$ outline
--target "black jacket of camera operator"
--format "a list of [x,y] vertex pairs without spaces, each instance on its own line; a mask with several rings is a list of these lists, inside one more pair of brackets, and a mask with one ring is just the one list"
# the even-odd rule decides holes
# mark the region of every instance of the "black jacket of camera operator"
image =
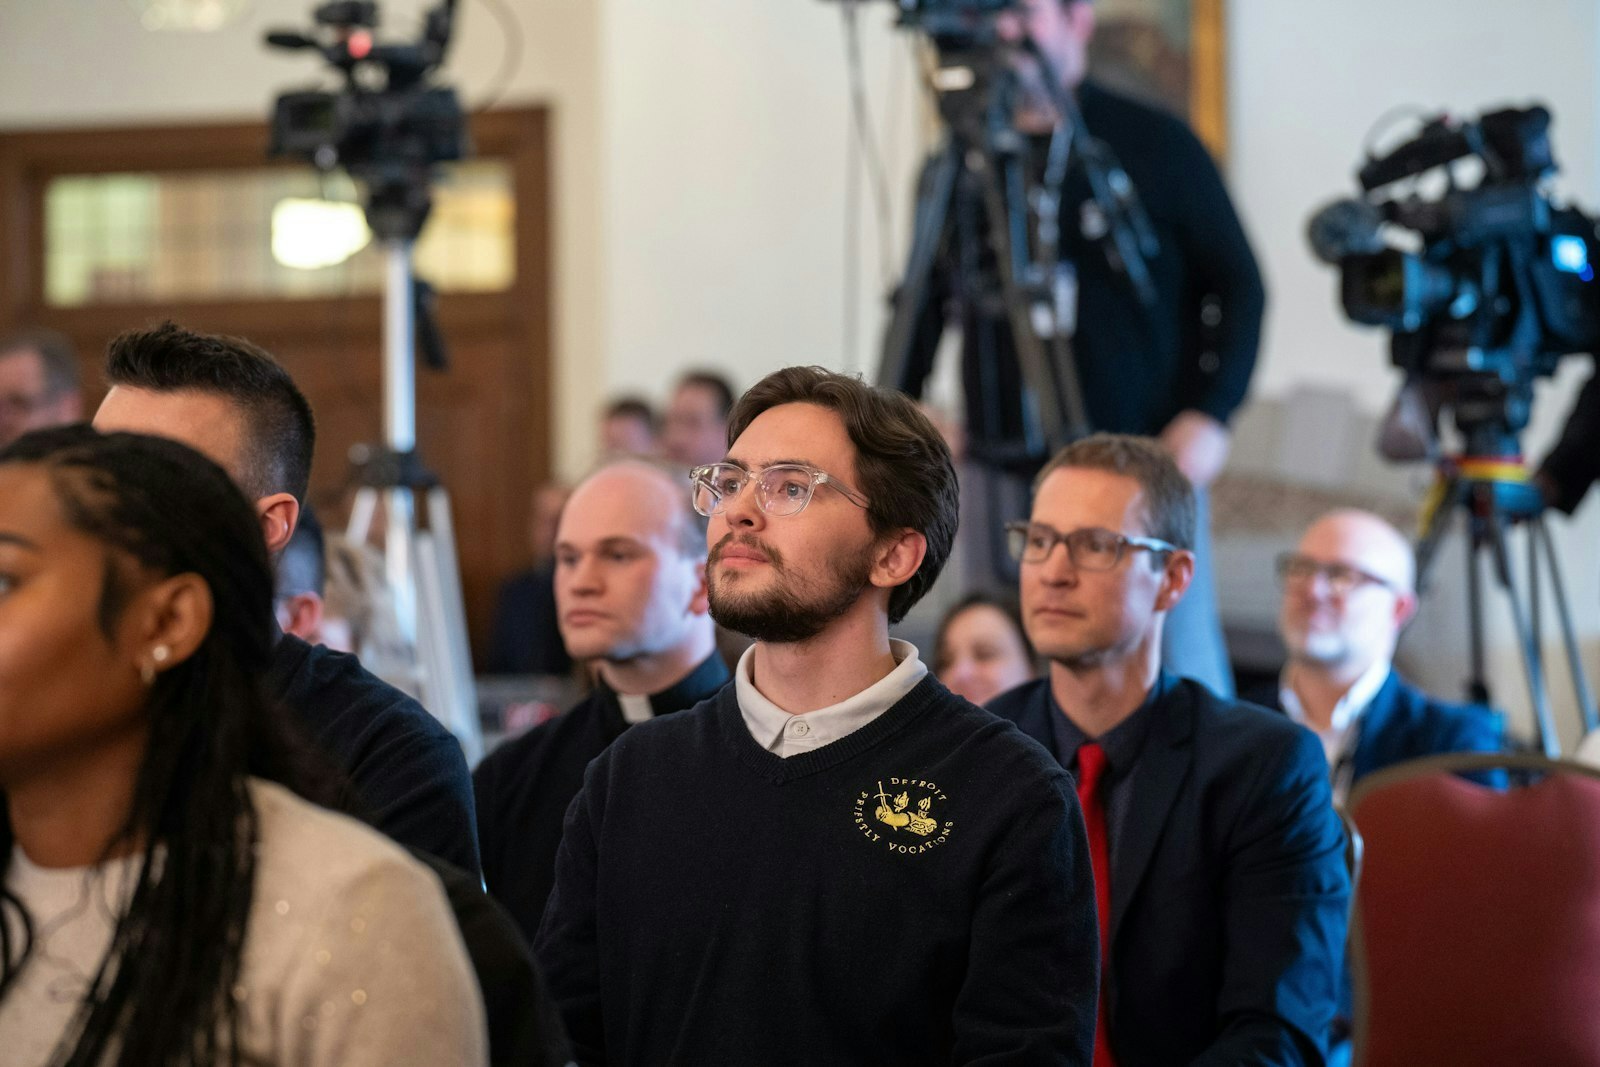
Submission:
[[[1062,190],[1061,258],[1075,266],[1078,292],[1074,354],[1090,423],[1095,430],[1154,435],[1183,409],[1197,409],[1225,423],[1244,398],[1257,353],[1266,294],[1257,264],[1214,162],[1194,134],[1178,118],[1087,82],[1078,91],[1087,131],[1110,147],[1137,189],[1161,247],[1150,268],[1157,296],[1155,308],[1147,310],[1094,233],[1096,208],[1081,168],[1073,168]],[[929,300],[901,386],[915,396],[922,392],[947,318],[959,318],[963,329],[963,368],[968,436],[977,459],[989,458],[1022,438],[1026,414],[1022,382],[988,239],[981,189],[973,173],[961,174]],[[1045,144],[1040,137],[1034,157],[1041,171]]]

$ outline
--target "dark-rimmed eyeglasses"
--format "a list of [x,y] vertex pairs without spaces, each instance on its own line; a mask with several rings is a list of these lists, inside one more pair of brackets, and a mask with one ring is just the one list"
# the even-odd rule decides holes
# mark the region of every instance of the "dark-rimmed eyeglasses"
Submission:
[[1319,574],[1333,593],[1344,596],[1365,585],[1375,585],[1394,592],[1400,591],[1391,581],[1357,567],[1342,563],[1327,563],[1293,552],[1285,552],[1276,559],[1276,569],[1281,582],[1286,585],[1311,583]]
[[721,512],[738,496],[751,481],[755,482],[757,504],[764,513],[775,516],[789,516],[801,512],[810,501],[818,485],[829,485],[857,507],[868,508],[867,500],[835,477],[820,469],[804,464],[782,463],[751,471],[737,464],[726,462],[695,467],[690,473],[693,505],[698,514],[709,517]]
[[1109,571],[1118,566],[1127,551],[1141,549],[1157,553],[1178,552],[1177,546],[1160,539],[1127,535],[1101,528],[1081,528],[1065,534],[1044,523],[1013,522],[1006,525],[1008,545],[1013,558],[1025,563],[1042,563],[1047,559],[1057,543],[1065,544],[1070,562],[1074,567],[1089,571]]

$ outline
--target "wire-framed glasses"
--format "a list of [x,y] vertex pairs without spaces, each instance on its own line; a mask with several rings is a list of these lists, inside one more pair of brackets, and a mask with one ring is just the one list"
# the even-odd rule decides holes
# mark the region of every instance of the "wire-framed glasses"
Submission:
[[835,477],[817,468],[797,463],[782,463],[751,471],[737,464],[725,462],[696,467],[690,471],[693,506],[698,513],[708,517],[723,511],[753,480],[755,484],[757,505],[768,515],[789,516],[801,512],[810,501],[818,485],[829,485],[857,507],[867,508],[867,500]]
[[1177,552],[1177,546],[1157,538],[1130,536],[1098,527],[1082,528],[1063,534],[1047,524],[1018,521],[1006,524],[1008,546],[1013,557],[1023,563],[1041,563],[1047,559],[1057,543],[1065,544],[1071,565],[1089,571],[1109,571],[1118,566],[1127,550],[1143,549],[1156,553]]

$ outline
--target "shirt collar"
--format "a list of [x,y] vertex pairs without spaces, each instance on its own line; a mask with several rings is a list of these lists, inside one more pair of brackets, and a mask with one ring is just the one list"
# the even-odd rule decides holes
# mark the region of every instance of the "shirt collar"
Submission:
[[753,739],[766,750],[784,757],[818,748],[845,737],[873,721],[906,696],[928,674],[916,648],[908,642],[892,638],[890,648],[897,665],[889,674],[864,690],[833,705],[798,715],[787,712],[773,703],[759,692],[753,679],[754,645],[741,656],[734,673],[735,691],[742,718]]
[[1049,695],[1052,736],[1058,758],[1062,765],[1070,768],[1074,765],[1079,747],[1091,741],[1097,742],[1106,754],[1108,767],[1113,776],[1119,776],[1132,767],[1142,749],[1152,717],[1151,708],[1164,697],[1172,682],[1172,676],[1162,670],[1143,701],[1127,718],[1098,738],[1090,738],[1063,712],[1046,682],[1046,691]]
[[601,678],[597,684],[614,699],[626,723],[632,725],[656,716],[688,709],[718,691],[728,681],[729,671],[719,652],[714,651],[688,674],[667,688],[647,696],[615,693]]
[[[1338,743],[1376,697],[1390,674],[1392,664],[1381,658],[1373,664],[1355,680],[1336,704],[1332,712],[1330,729],[1327,735],[1319,734],[1324,740],[1326,748],[1330,739],[1334,740],[1333,749],[1337,751]],[[1310,728],[1303,708],[1290,683],[1292,667],[1286,666],[1280,678],[1280,702],[1285,712],[1292,721]]]

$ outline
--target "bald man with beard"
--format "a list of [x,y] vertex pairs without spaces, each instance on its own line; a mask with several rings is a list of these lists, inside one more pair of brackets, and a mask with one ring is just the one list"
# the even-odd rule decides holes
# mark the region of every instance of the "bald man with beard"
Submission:
[[1279,628],[1289,655],[1276,692],[1258,695],[1319,736],[1332,773],[1335,799],[1341,803],[1353,782],[1385,766],[1433,754],[1464,751],[1497,752],[1503,746],[1501,717],[1483,706],[1454,704],[1432,698],[1404,682],[1391,666],[1398,637],[1417,609],[1414,554],[1410,544],[1394,527],[1373,513],[1349,509],[1329,512],[1311,525],[1295,550],[1280,557],[1278,567],[1283,589]]

